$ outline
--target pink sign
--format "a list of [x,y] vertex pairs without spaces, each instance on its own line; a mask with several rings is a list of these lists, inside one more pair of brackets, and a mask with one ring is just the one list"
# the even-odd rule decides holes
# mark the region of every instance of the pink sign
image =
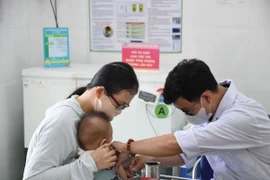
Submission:
[[158,43],[122,43],[122,61],[127,63],[131,65],[134,69],[147,70],[159,70],[159,56],[160,52]]

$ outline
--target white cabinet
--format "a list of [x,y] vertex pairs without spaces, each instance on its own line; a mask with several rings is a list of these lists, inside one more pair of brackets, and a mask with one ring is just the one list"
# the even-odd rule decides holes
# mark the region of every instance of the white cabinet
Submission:
[[74,90],[75,84],[75,80],[67,79],[59,79],[47,78],[49,79],[42,78],[28,77],[24,77],[23,80],[24,112],[24,123],[25,147],[28,147],[29,142],[32,135],[34,131],[40,122],[44,117],[46,109],[58,101],[64,99],[68,96],[70,92]]
[[[84,64],[71,64],[70,67],[46,69],[42,67],[25,69],[22,71],[23,83],[24,105],[24,129],[25,147],[28,147],[31,137],[37,127],[44,117],[46,109],[53,105],[55,103],[64,99],[77,88],[88,84],[93,76],[99,69],[102,65]],[[169,111],[173,111],[174,114],[164,119],[159,119],[152,116],[154,113],[154,107],[148,107],[149,112],[146,111],[146,105],[138,100],[136,95],[130,105],[130,107],[124,110],[121,115],[117,116],[112,122],[114,134],[113,135],[114,140],[122,141],[124,142],[131,138],[137,140],[155,136],[156,135],[153,129],[153,127],[158,135],[169,133],[176,129],[181,129],[185,124],[184,116],[180,111],[176,110],[171,106],[169,106]],[[136,72],[140,83],[140,87],[149,86],[155,89],[163,86],[167,73],[145,73]]]

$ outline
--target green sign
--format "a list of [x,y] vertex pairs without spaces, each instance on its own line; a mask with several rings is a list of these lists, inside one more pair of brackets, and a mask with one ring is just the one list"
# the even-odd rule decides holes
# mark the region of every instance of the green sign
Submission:
[[157,105],[155,109],[155,113],[158,118],[166,118],[168,116],[169,112],[169,110],[167,106],[163,104],[158,104],[160,105]]
[[44,50],[44,66],[47,67],[69,66],[70,62],[69,43],[69,35],[68,28],[43,28]]

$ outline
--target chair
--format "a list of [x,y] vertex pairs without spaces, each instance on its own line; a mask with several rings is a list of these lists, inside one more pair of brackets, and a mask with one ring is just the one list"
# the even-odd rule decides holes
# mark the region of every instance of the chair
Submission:
[[202,157],[198,158],[193,167],[192,174],[192,179],[196,179],[199,178],[200,168],[201,158]]
[[201,156],[196,162],[194,165],[192,173],[192,179],[196,179],[199,178],[205,180],[211,180],[209,179],[213,178],[213,171],[205,156]]

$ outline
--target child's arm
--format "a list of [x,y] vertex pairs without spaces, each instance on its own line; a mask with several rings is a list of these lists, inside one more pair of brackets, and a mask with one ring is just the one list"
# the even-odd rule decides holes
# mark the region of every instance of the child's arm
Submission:
[[124,170],[123,166],[121,164],[118,169],[119,170],[116,169],[117,172],[122,180],[127,180],[127,176],[125,171]]

